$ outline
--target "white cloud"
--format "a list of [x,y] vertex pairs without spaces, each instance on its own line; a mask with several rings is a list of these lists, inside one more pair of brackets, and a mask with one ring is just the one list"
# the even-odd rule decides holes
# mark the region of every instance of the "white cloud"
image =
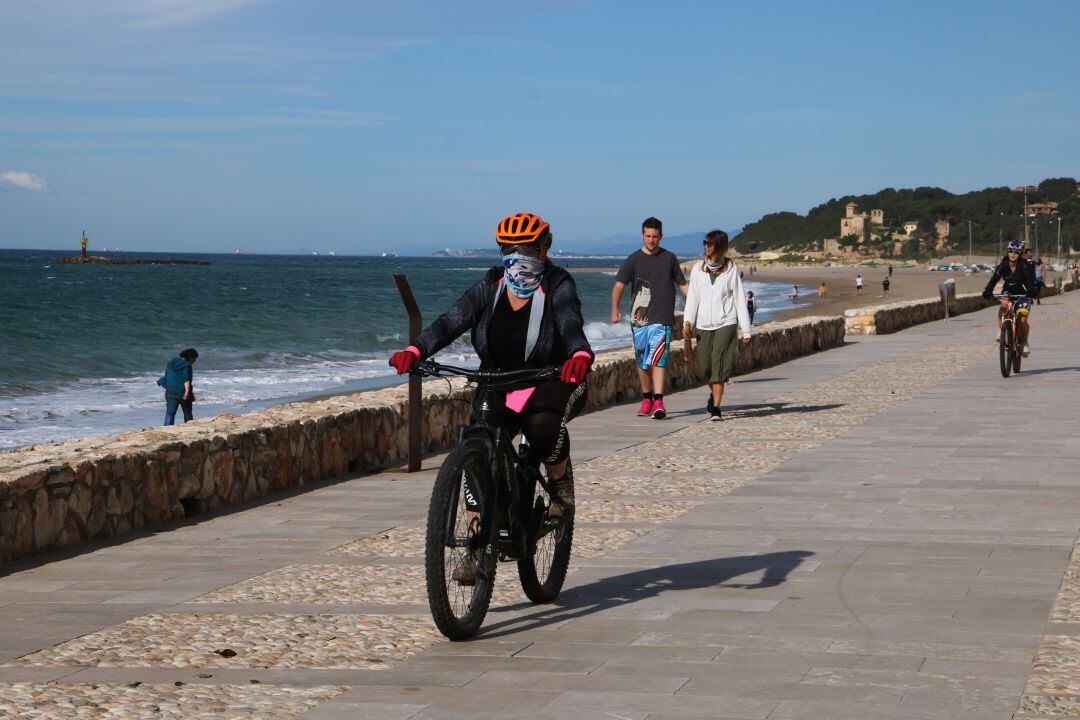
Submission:
[[9,184],[18,188],[31,192],[43,192],[47,190],[48,185],[45,179],[32,173],[21,171],[5,171],[0,173],[0,183]]

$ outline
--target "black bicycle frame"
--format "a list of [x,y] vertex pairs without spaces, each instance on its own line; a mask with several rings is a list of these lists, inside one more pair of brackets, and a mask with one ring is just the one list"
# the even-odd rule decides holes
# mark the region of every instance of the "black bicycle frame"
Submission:
[[[478,550],[490,543],[497,551],[514,558],[523,556],[537,539],[532,499],[535,495],[535,481],[547,488],[538,467],[533,466],[524,451],[525,446],[515,453],[511,438],[503,425],[491,422],[492,407],[489,401],[490,384],[501,378],[535,374],[540,378],[543,373],[552,373],[558,369],[510,371],[501,373],[497,371],[469,371],[426,361],[417,371],[433,375],[444,372],[462,375],[479,381],[474,402],[477,409],[477,421],[462,429],[460,443],[479,442],[483,444],[488,455],[490,485],[484,495],[480,531],[470,538],[470,550]],[[460,483],[457,483],[449,510],[449,519],[456,517],[460,498]],[[454,546],[453,523],[448,521],[446,542],[448,546]],[[499,511],[505,511],[505,522],[500,522]],[[509,493],[509,498],[503,503],[503,493]],[[528,500],[528,508],[522,505],[523,498]],[[500,534],[505,530],[506,538]]]

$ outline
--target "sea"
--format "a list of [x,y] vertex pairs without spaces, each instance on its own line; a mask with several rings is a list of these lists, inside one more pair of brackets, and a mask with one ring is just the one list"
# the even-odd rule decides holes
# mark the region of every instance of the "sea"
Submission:
[[[403,382],[388,366],[388,355],[408,344],[408,321],[392,275],[406,275],[427,323],[448,307],[495,262],[494,258],[464,258],[121,253],[93,253],[126,259],[167,257],[208,261],[210,265],[146,265],[60,264],[61,251],[0,250],[0,449],[109,434],[162,424],[164,411],[163,392],[156,384],[168,360],[189,346],[200,352],[195,369],[196,417],[243,412],[324,394],[348,392]],[[596,350],[630,346],[630,325],[609,323],[610,293],[619,258],[558,259],[575,275],[589,339]],[[767,321],[778,309],[790,307],[787,284],[746,281],[759,302],[755,323]],[[477,362],[466,335],[440,354],[441,359],[467,365]]]

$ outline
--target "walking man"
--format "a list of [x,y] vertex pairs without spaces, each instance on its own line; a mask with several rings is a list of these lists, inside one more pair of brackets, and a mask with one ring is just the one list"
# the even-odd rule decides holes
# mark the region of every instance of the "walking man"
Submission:
[[856,285],[857,295],[861,295],[863,288],[864,282],[860,273],[856,278]]
[[883,279],[882,284],[885,297],[888,296],[890,287],[890,280],[888,276]]
[[617,273],[612,292],[611,321],[618,324],[623,319],[619,307],[625,286],[631,285],[631,321],[636,359],[643,398],[638,413],[639,417],[651,416],[655,419],[663,419],[666,414],[663,398],[672,327],[675,321],[674,310],[676,285],[686,295],[688,284],[675,254],[660,247],[662,236],[662,222],[654,217],[649,217],[642,223],[642,237],[643,247],[626,258]]
[[164,375],[156,382],[165,390],[166,410],[164,425],[174,425],[176,413],[178,408],[182,410],[185,424],[193,419],[193,412],[192,405],[195,399],[192,387],[193,375],[193,365],[199,356],[195,348],[189,348],[180,352],[179,356],[171,359],[167,364]]

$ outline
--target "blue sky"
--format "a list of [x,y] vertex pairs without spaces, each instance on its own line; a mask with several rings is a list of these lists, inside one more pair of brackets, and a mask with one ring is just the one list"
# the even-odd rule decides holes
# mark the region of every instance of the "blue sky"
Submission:
[[434,246],[483,246],[501,215],[518,210],[536,211],[551,221],[558,246],[636,231],[647,214],[662,217],[669,235],[720,227],[732,231],[770,211],[804,211],[834,196],[932,184],[958,192],[1080,174],[1079,4],[1073,0],[905,2],[523,2],[287,2],[283,0],[8,0],[0,5],[0,247],[74,248],[83,227],[96,245],[136,250],[282,252],[335,249],[339,254]]

